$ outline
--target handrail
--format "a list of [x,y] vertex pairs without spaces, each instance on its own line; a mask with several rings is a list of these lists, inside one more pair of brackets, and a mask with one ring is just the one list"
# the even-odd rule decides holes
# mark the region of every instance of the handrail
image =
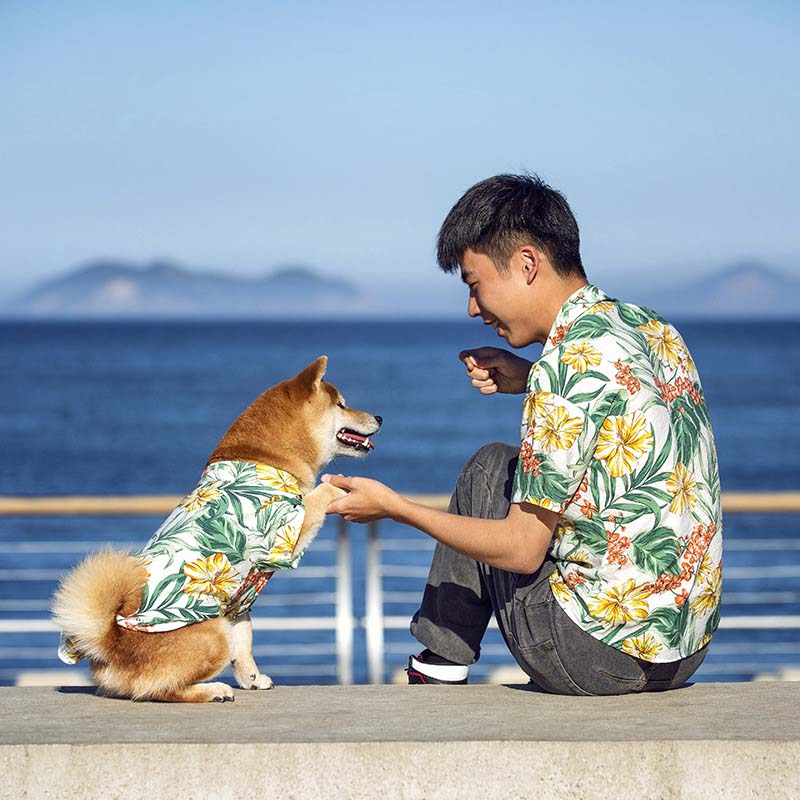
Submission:
[[[330,548],[336,551],[336,566],[330,574],[336,578],[335,616],[331,618],[310,617],[291,620],[254,620],[254,628],[276,630],[286,627],[335,631],[337,670],[340,683],[351,684],[353,680],[352,660],[354,627],[358,623],[353,614],[353,605],[349,523],[339,518],[335,543],[330,541]],[[129,496],[0,497],[0,516],[155,516],[169,513],[182,498],[170,495],[133,495]],[[383,577],[393,574],[392,567],[382,565],[380,555],[381,545],[378,522],[372,522],[367,529],[365,618],[361,620],[366,636],[368,673],[370,682],[379,684],[383,679],[385,645],[383,632],[408,626],[408,619],[384,614]],[[722,508],[725,513],[800,513],[800,492],[729,492],[722,495]],[[740,615],[723,618],[721,628],[800,628],[800,615],[761,617]],[[45,620],[5,620],[0,623],[0,633],[52,629],[52,623]],[[411,494],[410,499],[435,509],[448,509],[449,497],[443,494]],[[330,567],[307,567],[304,571],[307,578],[329,573]],[[427,568],[405,566],[402,571],[416,570],[423,578]],[[784,567],[793,575],[797,574],[798,567]]]
[[[14,496],[0,496],[0,516],[145,516],[169,513],[181,500],[183,496],[163,495],[135,495],[111,496],[50,496],[36,497]],[[800,512],[800,491],[785,491],[781,492],[723,492],[722,497],[722,510],[727,513],[789,513]],[[432,508],[443,510],[448,508],[449,496],[444,494],[409,494],[409,499]]]

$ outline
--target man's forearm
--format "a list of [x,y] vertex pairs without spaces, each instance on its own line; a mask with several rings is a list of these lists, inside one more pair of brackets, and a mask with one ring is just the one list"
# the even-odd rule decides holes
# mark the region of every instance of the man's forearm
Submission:
[[[535,517],[524,526],[509,517],[501,520],[494,520],[466,517],[432,509],[399,495],[397,508],[392,510],[391,519],[414,527],[454,550],[476,560],[508,571],[528,574],[534,572],[541,566],[550,537],[550,532]],[[540,531],[527,529],[529,524],[542,526]]]

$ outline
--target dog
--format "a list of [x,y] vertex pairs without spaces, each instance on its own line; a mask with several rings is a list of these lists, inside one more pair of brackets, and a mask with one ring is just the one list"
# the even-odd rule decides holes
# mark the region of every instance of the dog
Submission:
[[328,504],[346,492],[325,483],[314,486],[319,471],[336,456],[365,456],[374,446],[369,437],[380,430],[382,417],[349,408],[337,387],[323,380],[328,358],[322,355],[293,378],[264,391],[231,425],[211,455],[196,489],[186,496],[141,551],[134,555],[108,550],[91,555],[66,575],[53,597],[53,619],[63,635],[59,655],[70,664],[86,657],[101,694],[133,699],[172,702],[222,702],[235,700],[230,685],[212,681],[230,661],[240,689],[271,689],[274,682],[255,665],[249,609],[275,570],[294,568],[322,526]]

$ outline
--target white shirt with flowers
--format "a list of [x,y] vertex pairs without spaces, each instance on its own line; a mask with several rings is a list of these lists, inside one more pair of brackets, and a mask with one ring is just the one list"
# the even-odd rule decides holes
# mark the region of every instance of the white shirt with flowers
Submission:
[[[222,615],[234,617],[247,612],[275,570],[294,569],[304,554],[295,550],[305,515],[302,495],[296,479],[289,473],[269,465],[240,461],[220,461],[207,465],[196,488],[184,498],[137,555],[143,562],[148,574],[140,606],[130,617],[117,616],[117,624],[125,628],[147,632],[163,632]],[[59,650],[60,660],[73,664],[82,658],[70,640],[62,634]]]
[[717,459],[708,413],[694,362],[677,330],[652,311],[612,300],[595,286],[586,285],[563,304],[540,358],[531,368],[523,413],[520,456],[515,474],[512,502],[527,502],[560,512],[549,552],[558,566],[549,579],[554,597],[572,620],[599,640],[636,657],[653,662],[672,662],[694,653],[708,642],[718,625],[721,585],[722,523]]

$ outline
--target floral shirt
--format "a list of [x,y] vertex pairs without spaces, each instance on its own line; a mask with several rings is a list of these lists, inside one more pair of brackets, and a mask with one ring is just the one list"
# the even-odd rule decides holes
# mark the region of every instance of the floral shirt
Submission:
[[717,458],[708,413],[694,362],[677,330],[652,311],[613,300],[590,284],[572,295],[561,308],[539,360],[530,369],[521,430],[522,443],[513,486],[512,502],[527,502],[560,512],[549,551],[557,566],[550,578],[552,594],[572,620],[598,640],[646,661],[667,662],[684,658],[707,644],[719,623],[721,580],[722,523]]
[[[116,617],[121,627],[148,632],[162,632],[221,615],[237,616],[247,612],[275,570],[296,568],[303,554],[295,550],[305,513],[299,486],[291,474],[271,466],[241,461],[222,461],[210,464],[204,471],[196,488],[185,497],[137,555],[143,559],[148,575],[139,609],[129,617]],[[58,656],[67,663],[76,663],[80,658],[71,641],[62,635]]]

